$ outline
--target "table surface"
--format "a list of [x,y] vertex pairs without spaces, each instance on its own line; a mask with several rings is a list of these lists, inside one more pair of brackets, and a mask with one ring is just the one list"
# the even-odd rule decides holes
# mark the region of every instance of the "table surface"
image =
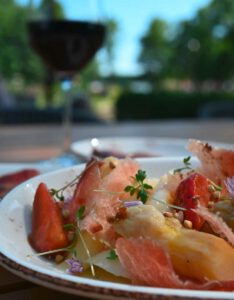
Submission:
[[[137,122],[116,123],[97,125],[75,125],[72,129],[72,140],[75,141],[88,138],[99,137],[136,136],[186,138],[193,138],[212,141],[230,143],[234,143],[234,120],[215,120],[209,121],[191,120],[177,121]],[[35,125],[33,126],[0,126],[0,163],[5,162],[32,162],[53,157],[61,152],[63,136],[63,131],[61,126],[57,125]],[[24,299],[41,299],[45,300],[50,299],[85,299],[81,297],[77,297],[48,289],[26,281],[12,274],[0,267],[0,299],[4,299],[11,300],[15,299],[19,300]]]

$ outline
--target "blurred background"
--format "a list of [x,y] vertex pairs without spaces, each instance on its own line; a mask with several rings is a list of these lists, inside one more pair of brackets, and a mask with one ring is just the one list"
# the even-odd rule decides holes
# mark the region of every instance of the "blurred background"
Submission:
[[[73,102],[73,122],[110,122],[134,120],[197,118],[233,118],[234,111],[234,0],[144,0],[98,0],[105,18],[107,33],[105,44],[92,61],[75,79],[75,90]],[[37,55],[30,49],[26,27],[30,0],[0,0],[0,124],[9,124],[56,123],[61,122],[64,103],[59,83],[53,72],[44,66]],[[41,0],[32,9],[48,11],[51,18],[72,17],[74,10],[79,10],[82,18],[82,11],[73,0]]]

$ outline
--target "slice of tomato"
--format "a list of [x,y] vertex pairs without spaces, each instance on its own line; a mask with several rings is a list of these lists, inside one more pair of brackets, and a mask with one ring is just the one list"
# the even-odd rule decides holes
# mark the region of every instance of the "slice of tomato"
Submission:
[[204,219],[197,214],[197,213],[192,210],[196,208],[200,205],[201,206],[207,207],[210,200],[211,195],[209,190],[210,182],[206,177],[199,173],[193,173],[188,177],[181,182],[178,187],[176,193],[175,205],[179,206],[186,209],[184,212],[184,219],[191,221],[193,225],[193,228],[199,230],[204,223]]
[[40,183],[36,191],[33,205],[32,216],[32,232],[30,236],[30,241],[34,249],[39,252],[44,252],[59,249],[68,246],[68,240],[66,232],[63,226],[63,219],[62,214],[60,208],[51,195],[47,187],[44,183]]

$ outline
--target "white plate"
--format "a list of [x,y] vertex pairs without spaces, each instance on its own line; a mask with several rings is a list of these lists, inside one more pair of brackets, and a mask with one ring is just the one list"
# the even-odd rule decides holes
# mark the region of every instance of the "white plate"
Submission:
[[[99,151],[115,151],[120,152],[126,154],[133,154],[137,152],[143,152],[151,154],[157,156],[185,156],[190,154],[186,149],[188,139],[167,138],[147,137],[105,137],[101,138],[96,138],[83,140],[75,142],[71,145],[71,150],[75,153],[87,159],[91,157],[93,150],[96,149]],[[218,146],[224,148],[234,148],[234,145],[230,144],[219,143],[213,142],[209,142],[213,144],[211,145]]]
[[[92,279],[82,278],[70,275],[57,268],[56,265],[41,258],[33,256],[30,259],[26,256],[34,253],[33,249],[29,245],[27,237],[30,231],[31,225],[31,210],[34,192],[40,181],[46,182],[49,187],[57,188],[63,186],[65,182],[72,179],[78,173],[83,169],[82,165],[74,167],[44,174],[34,178],[22,184],[8,194],[0,204],[0,263],[6,268],[17,275],[38,284],[58,290],[78,295],[100,299],[164,299],[175,299],[175,297],[181,297],[180,299],[215,299],[234,299],[234,293],[230,292],[223,292],[195,291],[161,288],[154,288],[107,282]],[[152,158],[139,160],[142,169],[146,170],[148,175],[157,177],[171,169],[180,167],[182,163],[182,158]],[[197,164],[193,160],[193,165]]]

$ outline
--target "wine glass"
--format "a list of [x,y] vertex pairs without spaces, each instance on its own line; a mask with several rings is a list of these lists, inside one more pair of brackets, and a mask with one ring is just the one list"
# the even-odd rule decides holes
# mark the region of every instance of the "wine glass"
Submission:
[[[42,60],[46,67],[57,75],[61,83],[61,87],[64,94],[65,103],[64,114],[64,130],[63,153],[49,162],[60,167],[72,165],[78,162],[76,157],[70,152],[71,136],[72,89],[74,76],[79,72],[82,71],[93,58],[98,50],[102,47],[105,36],[105,26],[100,20],[100,8],[98,5],[98,0],[69,0],[58,2],[58,0],[41,0],[40,6],[36,6],[37,1],[30,0],[30,17],[27,26],[29,36],[29,40],[31,47]],[[69,16],[67,12],[62,12],[61,2],[65,5],[69,5],[71,11]]]

